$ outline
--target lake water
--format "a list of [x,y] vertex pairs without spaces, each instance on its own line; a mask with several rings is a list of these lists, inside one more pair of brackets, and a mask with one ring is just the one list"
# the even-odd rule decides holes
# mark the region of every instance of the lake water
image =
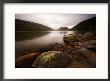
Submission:
[[37,32],[15,32],[15,41],[16,39],[15,44],[15,50],[16,54],[19,53],[21,53],[25,51],[38,48],[47,46],[53,44],[57,43],[62,44],[64,44],[63,40],[63,36],[67,34],[74,34],[74,31],[45,31],[47,32],[43,31],[39,32],[41,31]]

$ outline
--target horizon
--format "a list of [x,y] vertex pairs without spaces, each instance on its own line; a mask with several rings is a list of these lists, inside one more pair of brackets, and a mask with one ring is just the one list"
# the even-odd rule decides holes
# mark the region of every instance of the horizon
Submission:
[[96,17],[96,14],[15,14],[15,19],[18,19],[32,22],[41,24],[49,27],[55,30],[56,30],[62,27],[66,27],[70,29],[79,23],[83,21],[91,18]]

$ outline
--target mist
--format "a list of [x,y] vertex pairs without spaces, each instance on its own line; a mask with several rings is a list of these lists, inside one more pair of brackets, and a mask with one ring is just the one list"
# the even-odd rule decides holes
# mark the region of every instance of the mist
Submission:
[[45,25],[46,26],[47,26],[56,30],[61,27],[68,27],[69,29],[73,27],[79,23],[80,22],[85,20],[96,16],[95,14],[15,14],[15,19],[19,19],[33,22]]

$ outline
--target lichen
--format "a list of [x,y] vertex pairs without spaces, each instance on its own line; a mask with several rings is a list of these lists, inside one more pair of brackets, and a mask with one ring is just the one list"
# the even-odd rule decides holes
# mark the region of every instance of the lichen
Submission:
[[45,67],[49,67],[53,68],[58,67],[62,67],[66,65],[70,60],[70,57],[66,54],[65,54],[61,51],[47,51],[49,52],[45,52],[38,56],[34,62],[32,66],[35,67],[40,67],[38,66]]

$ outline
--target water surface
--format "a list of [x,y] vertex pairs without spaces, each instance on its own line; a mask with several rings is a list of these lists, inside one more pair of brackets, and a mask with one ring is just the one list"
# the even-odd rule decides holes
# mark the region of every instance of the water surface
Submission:
[[21,53],[25,51],[31,50],[34,49],[40,48],[53,44],[57,43],[62,44],[64,44],[63,40],[63,36],[67,34],[72,34],[75,32],[73,31],[39,31],[37,32],[16,32],[16,34],[15,41],[16,39],[15,44],[15,50],[16,54]]

